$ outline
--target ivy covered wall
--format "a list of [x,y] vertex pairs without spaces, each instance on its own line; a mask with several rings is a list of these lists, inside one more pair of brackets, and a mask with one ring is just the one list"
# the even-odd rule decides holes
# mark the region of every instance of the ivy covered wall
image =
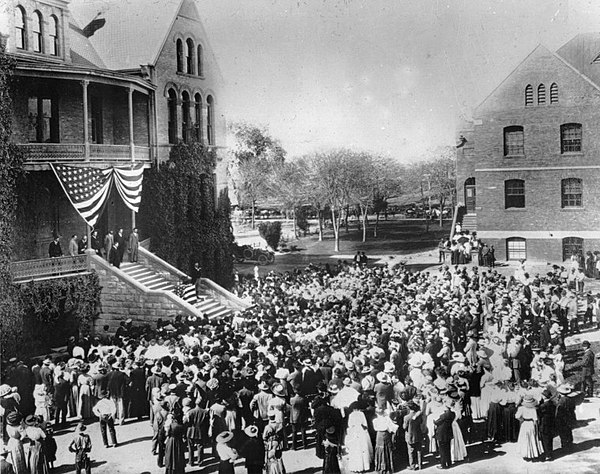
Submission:
[[194,262],[199,261],[203,270],[203,276],[211,279],[226,288],[230,288],[233,282],[233,262],[230,248],[234,240],[230,219],[230,205],[226,190],[221,192],[215,204],[215,184],[213,174],[216,162],[215,152],[198,143],[178,144],[172,148],[169,161],[158,168],[154,167],[145,172],[138,223],[143,238],[151,237],[151,251],[176,267],[189,274]]

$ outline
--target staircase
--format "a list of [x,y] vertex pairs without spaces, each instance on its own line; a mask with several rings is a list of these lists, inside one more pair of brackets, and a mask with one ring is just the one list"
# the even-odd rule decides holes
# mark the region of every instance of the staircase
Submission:
[[[119,269],[150,290],[160,290],[175,293],[175,288],[178,283],[179,276],[164,272],[160,272],[151,266],[140,262],[136,263],[123,262]],[[200,312],[207,315],[209,319],[222,318],[232,315],[232,310],[222,304],[211,296],[210,291],[204,283],[201,287],[202,292],[197,299],[194,285],[188,284],[184,284],[180,289],[179,296],[185,301],[196,308]]]
[[477,215],[475,214],[466,214],[463,216],[462,225],[462,230],[467,230],[472,233],[477,231]]

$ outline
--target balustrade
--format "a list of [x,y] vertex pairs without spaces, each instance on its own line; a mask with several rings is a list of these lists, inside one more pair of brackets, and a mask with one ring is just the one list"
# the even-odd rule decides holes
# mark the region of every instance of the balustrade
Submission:
[[20,261],[11,262],[11,272],[13,277],[13,281],[20,282],[56,276],[65,276],[78,273],[87,272],[89,268],[87,255],[81,253],[81,255]]

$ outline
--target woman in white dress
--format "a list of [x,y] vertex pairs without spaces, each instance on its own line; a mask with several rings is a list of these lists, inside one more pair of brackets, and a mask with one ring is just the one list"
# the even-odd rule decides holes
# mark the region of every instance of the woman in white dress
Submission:
[[481,378],[480,383],[481,391],[480,408],[480,412],[483,417],[487,417],[490,402],[493,390],[495,386],[495,381],[491,372],[487,367],[485,367],[483,376]]
[[526,460],[532,460],[538,458],[543,452],[543,447],[538,435],[538,428],[537,403],[534,397],[528,394],[523,399],[522,403],[517,410],[515,416],[521,423],[517,444],[519,454]]
[[462,432],[458,424],[457,420],[462,417],[462,405],[460,398],[456,399],[449,398],[452,410],[455,414],[455,418],[452,422],[453,439],[451,445],[451,458],[453,463],[460,462],[467,458],[467,451]]
[[369,435],[367,422],[364,414],[360,409],[360,405],[356,403],[352,403],[349,408],[351,412],[348,418],[348,424],[345,441],[345,447],[348,454],[347,469],[353,472],[362,472],[370,470],[373,457],[373,447],[371,439]]
[[560,345],[555,345],[552,352],[551,358],[553,359],[554,367],[556,378],[556,385],[558,386],[563,385],[565,381],[563,372],[565,365],[561,351]]
[[426,423],[427,431],[429,439],[429,452],[433,453],[437,452],[437,445],[435,435],[435,429],[434,420],[438,419],[441,414],[446,410],[442,402],[442,398],[436,394],[432,394],[432,399],[427,404],[425,414],[426,412]]

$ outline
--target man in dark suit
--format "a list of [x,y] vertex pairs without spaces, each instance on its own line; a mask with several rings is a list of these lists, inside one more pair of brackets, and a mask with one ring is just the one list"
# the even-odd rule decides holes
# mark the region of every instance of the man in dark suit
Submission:
[[52,362],[50,358],[46,358],[43,362],[39,372],[40,381],[45,385],[47,393],[52,394],[54,390],[53,371],[50,366]]
[[115,237],[115,243],[116,243],[120,244],[118,245],[120,261],[122,261],[126,246],[126,241],[123,230],[124,229],[120,228],[117,233]]
[[109,257],[109,263],[116,267],[116,268],[120,268],[120,266],[122,259],[122,255],[119,243],[115,242],[110,250]]
[[187,441],[189,456],[189,465],[194,465],[194,451],[197,450],[198,458],[198,465],[202,465],[204,445],[208,441],[209,418],[209,414],[208,410],[195,405],[193,401],[191,403],[192,408],[187,413],[184,419],[187,429]]
[[48,252],[50,258],[52,258],[61,257],[63,254],[62,249],[60,243],[60,238],[57,234],[49,245]]
[[304,366],[301,370],[299,379],[300,389],[299,393],[305,397],[310,400],[316,395],[317,391],[317,385],[322,378],[321,371],[315,372],[312,367],[312,360],[309,358],[305,358],[302,362]]
[[117,362],[112,365],[112,370],[108,375],[107,387],[109,392],[109,396],[117,408],[116,416],[115,414],[116,424],[122,425],[125,419],[125,404],[124,400],[126,387],[128,382],[126,374],[120,370],[119,363]]
[[57,378],[58,380],[54,387],[54,401],[56,410],[55,415],[55,425],[66,424],[67,412],[67,404],[71,390],[71,386],[69,382],[64,379],[63,374],[60,374]]
[[298,393],[300,388],[298,385],[292,385],[293,396],[290,399],[290,422],[292,429],[292,446],[294,451],[298,449],[297,436],[299,430],[302,438],[302,445],[303,449],[307,448],[306,430],[307,426],[309,410],[308,404],[305,398]]
[[542,393],[542,402],[538,407],[539,432],[544,451],[544,460],[548,461],[552,459],[553,449],[553,439],[555,435],[555,426],[556,406],[552,400],[552,393],[549,389],[545,389]]
[[421,469],[422,461],[422,450],[423,432],[422,428],[423,422],[423,418],[419,406],[412,402],[408,404],[409,413],[403,417],[403,426],[405,433],[405,439],[408,451],[409,463],[409,469]]
[[585,340],[582,344],[584,351],[582,358],[581,364],[582,374],[582,384],[581,389],[585,397],[593,397],[593,376],[595,372],[595,355],[591,349],[589,341]]
[[435,434],[440,454],[440,466],[437,467],[441,469],[446,469],[451,467],[451,443],[453,438],[452,423],[455,417],[455,413],[452,411],[449,402],[445,406],[445,410],[438,419],[434,420],[435,430]]

